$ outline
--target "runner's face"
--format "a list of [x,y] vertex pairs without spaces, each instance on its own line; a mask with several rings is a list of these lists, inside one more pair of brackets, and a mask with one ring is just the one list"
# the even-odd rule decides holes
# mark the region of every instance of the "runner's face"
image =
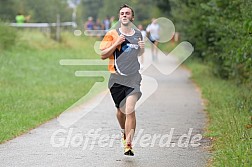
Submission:
[[119,13],[119,19],[123,25],[127,25],[131,22],[133,21],[134,17],[132,16],[132,12],[130,8],[125,8],[127,7],[123,8],[122,8]]

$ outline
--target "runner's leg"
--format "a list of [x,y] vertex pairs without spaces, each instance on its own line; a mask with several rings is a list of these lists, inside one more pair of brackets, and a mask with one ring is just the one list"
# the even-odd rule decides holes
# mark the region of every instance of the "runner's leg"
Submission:
[[126,114],[125,129],[126,137],[126,142],[128,143],[132,143],[132,141],[134,134],[136,126],[135,108],[136,103],[138,99],[138,94],[136,93],[134,94],[133,94],[127,97],[126,102],[126,106],[125,110]]
[[116,114],[119,124],[121,128],[121,129],[125,129],[125,121],[126,117],[125,113],[124,109],[125,111],[125,107],[121,108],[117,108],[117,113]]
[[155,59],[157,62],[158,60],[158,41],[155,41],[153,45],[154,45],[153,48],[154,46]]

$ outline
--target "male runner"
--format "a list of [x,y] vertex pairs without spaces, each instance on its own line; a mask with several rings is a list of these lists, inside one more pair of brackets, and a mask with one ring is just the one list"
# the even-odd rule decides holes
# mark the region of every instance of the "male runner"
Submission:
[[139,74],[140,65],[138,61],[138,57],[144,52],[144,41],[142,41],[142,36],[140,31],[133,28],[132,21],[134,21],[134,12],[132,8],[125,4],[119,8],[119,16],[120,28],[111,30],[106,34],[100,46],[101,52],[101,58],[105,59],[109,58],[109,70],[111,73],[108,85],[114,102],[117,109],[117,118],[119,123],[122,130],[124,147],[124,154],[132,156],[134,155],[132,148],[132,142],[136,126],[135,107],[136,103],[142,94],[140,90],[140,83],[142,79],[140,73]]

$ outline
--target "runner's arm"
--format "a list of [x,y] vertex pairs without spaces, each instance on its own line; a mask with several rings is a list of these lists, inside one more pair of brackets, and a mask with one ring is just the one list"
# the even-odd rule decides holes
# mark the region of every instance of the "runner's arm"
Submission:
[[124,34],[123,36],[122,33],[117,39],[115,43],[114,43],[109,47],[105,49],[101,50],[101,55],[100,53],[101,59],[102,59],[104,60],[111,56],[119,45],[121,45],[125,40]]

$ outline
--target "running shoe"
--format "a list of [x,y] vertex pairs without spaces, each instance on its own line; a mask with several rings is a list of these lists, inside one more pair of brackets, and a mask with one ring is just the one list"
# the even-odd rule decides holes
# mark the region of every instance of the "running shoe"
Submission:
[[134,156],[134,154],[131,144],[126,144],[124,148],[124,155],[130,156]]

